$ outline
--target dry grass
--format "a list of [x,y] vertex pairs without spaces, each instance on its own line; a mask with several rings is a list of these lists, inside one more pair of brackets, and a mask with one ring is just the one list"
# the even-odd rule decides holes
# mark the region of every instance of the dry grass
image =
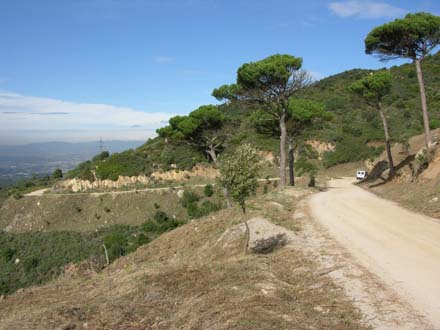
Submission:
[[[212,216],[195,221],[166,234],[132,254],[118,260],[100,274],[81,274],[65,276],[45,286],[30,288],[0,300],[0,329],[169,329],[351,329],[365,329],[359,323],[360,315],[339,289],[326,277],[319,274],[313,260],[307,259],[301,251],[289,245],[266,255],[242,254],[244,232],[237,229],[244,218],[237,210],[223,210]],[[252,203],[249,218],[254,214],[261,214],[260,207],[269,219],[277,219],[281,223],[287,223],[287,218],[294,208],[295,203],[310,192],[297,188],[273,193],[260,197]]]
[[157,203],[163,211],[180,219],[185,218],[186,212],[180,205],[175,191],[161,191],[157,192],[144,192],[112,195],[111,193],[102,195],[87,194],[81,195],[47,195],[23,198],[18,200],[11,198],[2,206],[0,213],[0,229],[10,226],[9,230],[16,232],[21,232],[33,230],[40,230],[49,231],[53,230],[90,231],[107,225],[120,224],[139,225],[148,219],[156,210],[153,204]]
[[363,186],[367,189],[384,198],[397,202],[404,207],[413,211],[427,215],[435,218],[440,219],[440,177],[433,180],[418,182],[412,182],[396,180],[373,188],[371,186]]

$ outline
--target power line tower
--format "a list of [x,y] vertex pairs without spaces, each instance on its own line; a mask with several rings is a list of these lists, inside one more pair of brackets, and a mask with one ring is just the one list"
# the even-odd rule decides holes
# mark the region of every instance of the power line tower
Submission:
[[102,139],[102,137],[101,136],[99,142],[98,146],[100,154],[101,153],[106,150],[104,149],[107,148],[104,144],[104,143]]

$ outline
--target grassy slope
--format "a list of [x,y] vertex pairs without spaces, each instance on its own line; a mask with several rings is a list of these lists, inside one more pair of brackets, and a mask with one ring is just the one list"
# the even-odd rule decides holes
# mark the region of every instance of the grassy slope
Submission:
[[[39,329],[80,328],[86,323],[88,329],[292,329],[364,329],[359,323],[360,315],[334,284],[327,278],[319,275],[313,260],[308,259],[298,250],[291,247],[282,248],[269,255],[242,254],[244,234],[232,228],[243,219],[237,210],[223,210],[211,216],[195,221],[164,235],[130,255],[119,259],[102,273],[79,272],[67,275],[45,286],[32,288],[5,298],[0,304],[0,328],[9,330],[26,328]],[[250,216],[264,212],[267,219],[274,219],[287,226],[296,226],[291,217],[291,212],[300,197],[287,196],[279,193],[272,193],[257,199],[250,208]],[[304,192],[298,187],[294,195],[305,196]],[[275,202],[283,207],[268,207]]]
[[10,230],[17,232],[23,232],[31,230],[58,231],[89,231],[110,225],[117,224],[140,225],[155,213],[155,203],[159,205],[164,211],[177,218],[186,219],[186,211],[178,202],[177,191],[172,191],[147,192],[112,194],[92,194],[46,195],[31,197],[27,197],[17,200],[12,198],[6,201],[0,213],[0,230],[10,226]]
[[95,194],[45,195],[37,197],[27,197],[17,200],[11,198],[1,210],[0,219],[0,295],[13,292],[20,288],[43,283],[57,277],[67,264],[87,261],[98,271],[106,263],[103,244],[107,247],[110,262],[127,253],[135,251],[139,246],[152,240],[164,232],[182,224],[190,219],[197,218],[218,210],[223,204],[222,197],[219,193],[203,194],[203,187],[185,189],[182,199],[179,199],[175,190],[164,190],[144,192],[131,192],[115,194]]

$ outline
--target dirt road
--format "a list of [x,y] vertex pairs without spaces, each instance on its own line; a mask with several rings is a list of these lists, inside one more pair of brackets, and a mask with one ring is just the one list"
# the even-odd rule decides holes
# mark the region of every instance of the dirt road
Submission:
[[33,191],[30,193],[23,195],[26,196],[41,196],[47,192],[48,190],[49,192],[49,188],[44,188],[46,189],[42,189],[34,191]]
[[338,179],[330,181],[330,187],[328,191],[314,195],[310,200],[309,205],[312,216],[343,246],[351,253],[358,262],[380,277],[387,285],[392,287],[398,294],[431,322],[436,329],[440,329],[440,221],[405,210],[392,202],[381,199],[373,194],[353,185],[351,179]]

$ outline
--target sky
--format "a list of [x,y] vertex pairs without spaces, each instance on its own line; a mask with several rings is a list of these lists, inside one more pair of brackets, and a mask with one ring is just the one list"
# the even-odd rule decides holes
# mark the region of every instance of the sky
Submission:
[[337,1],[257,0],[0,0],[0,144],[17,144],[46,141],[93,141],[102,138],[108,140],[144,140],[155,135],[155,129],[166,124],[171,116],[188,113],[203,104],[215,104],[216,100],[211,95],[212,90],[221,85],[235,82],[237,68],[244,63],[258,60],[275,53],[289,54],[303,58],[303,67],[318,79],[353,68],[377,68],[399,64],[399,61],[384,63],[364,53],[364,38],[373,27],[403,16],[409,12],[425,11],[440,15],[440,0],[386,0],[382,1],[366,0]]

